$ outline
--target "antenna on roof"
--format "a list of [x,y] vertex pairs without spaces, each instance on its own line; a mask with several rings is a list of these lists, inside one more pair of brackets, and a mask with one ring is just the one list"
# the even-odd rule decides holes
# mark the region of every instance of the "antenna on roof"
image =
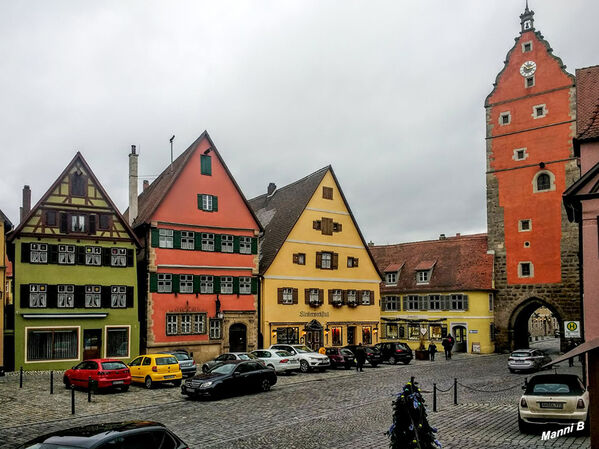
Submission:
[[175,138],[175,135],[174,135],[170,138],[169,143],[170,141],[171,160],[171,167],[172,169],[173,159],[173,142]]

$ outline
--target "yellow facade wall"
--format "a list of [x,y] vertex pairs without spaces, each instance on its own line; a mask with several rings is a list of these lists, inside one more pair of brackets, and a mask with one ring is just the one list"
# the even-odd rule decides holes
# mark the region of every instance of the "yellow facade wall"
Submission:
[[[409,310],[381,311],[381,329],[383,341],[400,341],[405,342],[413,349],[418,349],[420,342],[419,338],[410,338],[409,323],[416,324],[420,320],[420,326],[428,328],[428,332],[424,336],[426,348],[431,340],[430,326],[439,323],[446,325],[449,332],[456,338],[456,327],[461,326],[465,328],[465,352],[486,354],[494,352],[495,348],[491,333],[491,329],[494,322],[492,301],[489,297],[493,292],[470,291],[454,292],[430,292],[430,294],[441,295],[449,295],[459,293],[468,295],[468,310]],[[394,324],[405,326],[404,337],[396,337],[388,331],[388,325]],[[433,338],[439,352],[443,353],[443,348],[440,343],[442,338]],[[394,319],[401,318],[407,320],[394,322],[384,320],[383,318]],[[399,308],[403,309],[403,300],[399,300]],[[418,295],[425,295],[429,293],[419,292]],[[454,344],[454,353],[458,348]],[[399,296],[390,294],[384,296]],[[401,298],[405,297],[402,293]]]
[[[341,195],[335,180],[329,171],[324,177],[266,273],[262,282],[261,325],[264,347],[277,342],[276,328],[298,328],[301,343],[308,342],[308,337],[304,334],[306,325],[315,319],[323,328],[320,346],[333,346],[333,332],[341,331],[335,342],[342,346],[348,344],[348,328],[353,328],[354,339],[352,343],[357,344],[364,341],[373,344],[379,341],[380,294],[379,289],[380,278]],[[346,304],[339,307],[329,304],[328,290],[341,290],[372,291],[371,304],[352,307]],[[322,269],[316,267],[316,253],[324,251],[338,254],[338,269]],[[313,227],[313,221],[328,218],[341,225],[341,231],[328,236]],[[298,290],[298,304],[278,304],[278,288],[294,288]],[[324,293],[324,303],[316,308],[305,303],[305,289],[322,289]],[[323,186],[333,188],[333,200],[323,199]],[[293,263],[293,255],[298,253],[305,254],[305,265]],[[358,258],[358,267],[347,267],[347,257]]]

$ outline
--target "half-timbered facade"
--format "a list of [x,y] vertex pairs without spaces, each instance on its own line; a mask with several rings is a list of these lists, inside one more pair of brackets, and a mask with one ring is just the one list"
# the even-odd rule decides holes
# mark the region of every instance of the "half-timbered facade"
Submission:
[[137,303],[136,249],[139,242],[79,151],[55,182],[30,211],[26,205],[21,223],[9,237],[14,252],[15,318],[15,368],[22,367],[26,370],[69,368],[77,361],[93,357],[109,357],[127,360],[139,353],[139,327]]
[[[142,346],[151,353],[180,348],[186,348],[198,362],[208,360],[225,351],[244,351],[257,349],[257,278],[258,270],[257,239],[261,226],[207,132],[205,132],[168,167],[140,194],[136,205],[130,204],[127,215],[143,243],[142,266],[140,270],[140,284],[144,285]],[[134,217],[128,215],[137,209],[139,213]]]

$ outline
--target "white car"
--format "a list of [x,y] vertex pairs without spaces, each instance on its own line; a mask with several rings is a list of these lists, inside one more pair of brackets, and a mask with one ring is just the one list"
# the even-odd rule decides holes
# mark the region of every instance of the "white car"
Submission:
[[[588,431],[588,417],[589,393],[585,388],[578,376],[571,374],[544,374],[532,377],[524,387],[525,391],[519,403],[518,416],[518,421],[520,432],[525,433],[537,426],[549,424],[570,425],[569,430]],[[581,422],[585,424],[577,424]]]
[[307,346],[303,345],[273,344],[269,349],[274,349],[285,350],[298,358],[300,363],[300,371],[305,373],[317,368],[322,371],[331,366],[328,356],[315,352]]
[[294,370],[300,370],[300,362],[298,357],[287,351],[276,349],[262,349],[252,351],[252,354],[262,360],[266,366],[272,368],[278,373],[282,372],[284,373],[288,373]]

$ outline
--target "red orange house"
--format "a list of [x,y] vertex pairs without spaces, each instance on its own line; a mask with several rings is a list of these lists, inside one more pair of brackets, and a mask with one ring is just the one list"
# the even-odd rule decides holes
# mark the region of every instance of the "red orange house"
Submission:
[[[257,238],[262,228],[236,182],[207,132],[205,132],[168,167],[138,196],[138,205],[130,204],[129,212],[138,210],[137,217],[128,217],[144,246],[140,263],[140,320],[142,324],[142,348],[151,353],[183,348],[192,353],[195,361],[202,361],[226,351],[243,351],[256,349],[257,340],[257,276],[258,271]],[[136,180],[137,160],[130,167],[130,175]],[[134,150],[129,158],[137,158]],[[136,192],[130,198],[137,198]]]

